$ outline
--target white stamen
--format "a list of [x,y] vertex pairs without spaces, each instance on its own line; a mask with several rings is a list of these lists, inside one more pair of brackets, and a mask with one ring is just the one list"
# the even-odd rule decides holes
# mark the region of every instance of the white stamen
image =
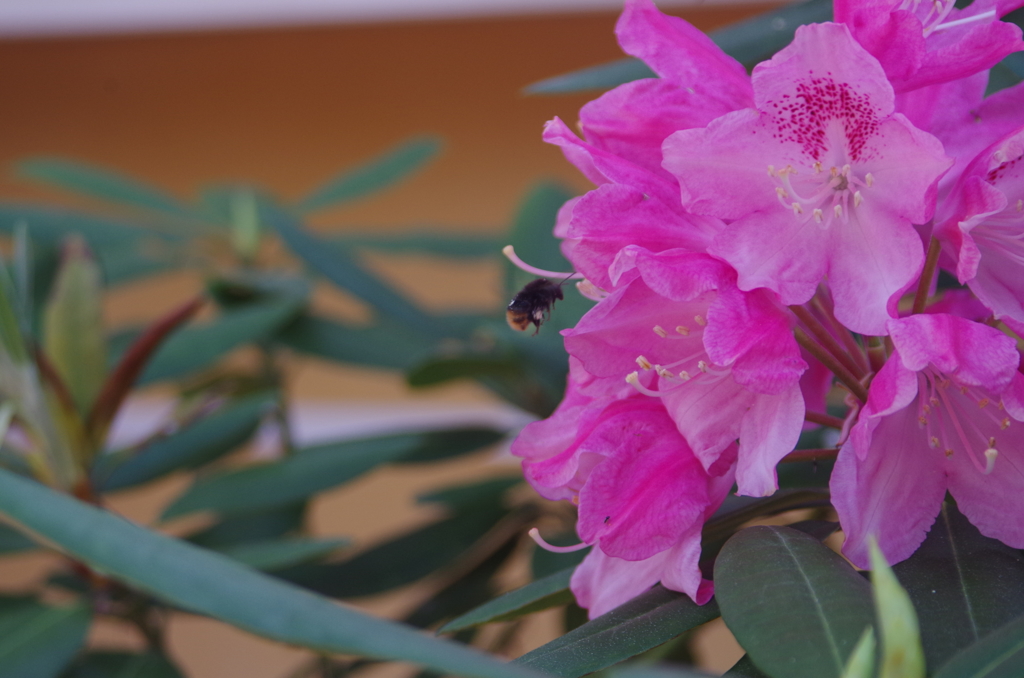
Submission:
[[671,378],[675,376],[671,371],[661,365],[656,366],[656,371],[659,376],[666,379]]
[[675,328],[675,331],[682,336],[689,336],[690,332],[689,328],[685,326],[680,325]]
[[707,325],[707,321],[706,320],[703,316],[699,315],[695,315],[694,317],[694,321],[699,325],[703,327]]
[[820,208],[815,208],[812,212],[815,222],[820,224],[823,220],[823,212]]
[[773,165],[769,165],[767,169],[767,172],[768,176],[773,177],[777,177],[777,173],[775,168]]
[[698,363],[698,368],[699,368],[701,372],[706,373],[708,372],[708,364],[705,360],[700,360]]
[[598,287],[588,280],[584,279],[575,283],[575,285],[580,294],[586,298],[595,301],[600,301],[607,297],[608,293]]
[[813,165],[815,173],[816,174],[821,173],[823,167],[820,161],[815,161],[814,165]]
[[649,370],[652,369],[652,365],[642,354],[636,358],[636,362],[638,366],[645,370]]
[[691,376],[688,371],[683,370],[681,371],[680,371],[678,375],[681,380],[685,382],[689,380]]
[[583,274],[579,273],[570,273],[549,271],[531,266],[520,259],[516,254],[512,245],[507,245],[502,249],[503,254],[515,265],[519,268],[529,273],[543,277],[564,280],[574,279],[579,280],[584,278]]
[[654,333],[658,335],[658,336],[662,338],[667,338],[668,334],[660,325],[656,325],[653,329]]
[[590,545],[584,542],[574,545],[561,547],[552,545],[541,537],[537,528],[531,528],[528,532],[529,536],[542,548],[550,552],[559,553],[567,553],[581,550],[590,546]]
[[802,214],[804,210],[800,204],[796,202],[792,202],[792,208],[794,212],[794,214]]
[[994,447],[990,447],[983,452],[986,459],[986,466],[984,472],[985,475],[991,474],[996,460],[998,456],[998,452]]
[[834,207],[834,213],[837,218],[841,218],[842,216],[842,205],[837,203]]
[[865,175],[865,180],[867,187],[871,188],[874,182],[874,178],[873,176],[870,172]]
[[860,191],[856,191],[854,194],[854,206],[859,207],[863,201],[863,197]]
[[933,32],[936,32],[960,25],[981,21],[992,18],[996,16],[995,10],[990,10],[970,17],[951,21],[940,24],[933,29]]
[[787,192],[781,187],[776,187],[776,192],[778,196],[782,199],[787,199],[789,196]]

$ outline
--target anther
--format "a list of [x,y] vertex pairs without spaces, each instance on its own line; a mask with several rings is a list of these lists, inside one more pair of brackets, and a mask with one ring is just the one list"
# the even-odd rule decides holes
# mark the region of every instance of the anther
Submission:
[[863,197],[860,191],[856,191],[854,194],[854,206],[859,207],[863,201]]
[[656,366],[656,371],[659,376],[663,378],[671,378],[675,376],[671,371],[666,368],[659,365],[660,366]]
[[1000,430],[1004,430],[1009,427],[1011,422],[1009,417],[1005,417],[1000,423]]
[[812,212],[815,222],[819,224],[823,222],[823,212],[820,208],[815,208]]
[[982,409],[986,407],[990,402],[991,401],[987,398],[983,398],[978,401],[978,405],[980,409]]
[[991,474],[996,460],[998,456],[998,451],[994,447],[990,447],[984,451],[984,453],[986,460],[986,466],[984,472],[985,475]]
[[873,176],[870,172],[865,175],[865,181],[866,185],[868,188],[872,187],[874,180]]
[[695,315],[694,318],[695,322],[702,327],[707,325],[707,321],[706,320],[703,316],[699,315]]
[[781,187],[776,187],[776,190],[775,188],[777,194],[781,199],[785,199],[789,197],[788,193]]
[[659,325],[655,325],[653,330],[659,337],[664,338],[668,336],[668,333]]
[[820,173],[822,171],[822,167],[823,167],[820,161],[815,161],[813,165],[815,173],[816,174]]
[[691,377],[691,376],[687,371],[683,370],[679,372],[678,376],[683,382],[688,381]]
[[951,457],[954,453],[954,449],[946,449],[944,453],[947,458]]
[[689,336],[690,332],[689,328],[685,326],[680,325],[675,328],[675,331],[682,336]]
[[635,371],[626,376],[625,379],[626,382],[634,386],[639,386],[639,373]]
[[708,371],[708,364],[706,361],[702,360],[698,362],[698,367],[702,373],[707,373]]
[[923,426],[927,425],[927,421],[926,417],[922,416],[919,416],[918,419],[919,423]]
[[937,436],[932,436],[929,441],[932,448],[938,448],[940,442]]
[[636,358],[636,362],[642,369],[647,370],[652,369],[652,365],[642,354]]
[[777,177],[777,173],[775,167],[772,165],[768,165],[767,172],[768,176],[773,177]]
[[793,202],[791,206],[793,210],[794,214],[802,214],[804,210],[803,209],[801,205],[797,202]]
[[833,166],[832,168],[831,166],[829,173],[830,173],[830,177],[834,178],[838,177],[839,172],[837,168]]
[[842,205],[837,203],[834,207],[834,213],[837,218],[841,218],[842,216]]

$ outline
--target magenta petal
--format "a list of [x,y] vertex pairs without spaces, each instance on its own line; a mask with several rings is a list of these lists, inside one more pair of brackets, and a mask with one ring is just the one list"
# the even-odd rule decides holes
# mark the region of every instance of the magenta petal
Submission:
[[742,387],[727,376],[705,383],[689,383],[661,397],[665,406],[680,432],[705,468],[710,470],[718,461],[720,456],[739,436],[743,418],[758,396]]
[[998,447],[999,454],[990,474],[982,474],[964,454],[955,454],[948,459],[946,466],[949,479],[949,490],[956,501],[959,509],[984,535],[997,539],[1014,548],[1024,548],[1024,452],[1024,440],[1017,425],[1011,425],[1009,435],[1004,436]]
[[804,423],[805,407],[800,387],[795,384],[786,391],[777,395],[757,395],[748,412],[744,415],[740,431],[740,444],[736,476],[738,488],[737,494],[748,496],[770,496],[778,487],[775,468],[780,460],[795,448]]
[[643,561],[628,561],[606,555],[600,548],[594,548],[576,569],[571,578],[570,587],[579,605],[587,609],[591,619],[598,617],[628,601],[655,585],[661,578],[664,562],[668,556],[668,552],[663,552]]
[[912,406],[881,419],[874,433],[873,443],[862,460],[847,446],[841,448],[830,483],[833,504],[836,508],[845,537],[843,552],[857,567],[869,568],[868,537],[874,536],[889,563],[897,563],[909,557],[923,541],[938,512],[946,490],[945,475],[942,470],[943,452],[928,447]]

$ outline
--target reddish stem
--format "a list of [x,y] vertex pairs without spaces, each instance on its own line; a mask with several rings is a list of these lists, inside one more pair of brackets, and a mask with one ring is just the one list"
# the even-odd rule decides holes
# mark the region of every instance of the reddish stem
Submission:
[[863,402],[867,402],[867,390],[849,370],[820,345],[815,342],[798,326],[794,331],[794,335],[798,343],[807,350],[825,366],[833,372],[839,380],[850,390],[852,394]]
[[837,457],[839,449],[835,448],[824,448],[820,449],[810,449],[796,450],[788,454],[781,459],[780,463],[785,463],[826,460],[833,460]]
[[827,414],[808,411],[805,414],[805,420],[811,423],[815,423],[824,426],[834,428],[841,431],[845,423],[842,419]]
[[795,305],[788,307],[822,345],[858,379],[864,376],[861,366],[850,356],[836,338],[814,316],[810,311],[802,306]]
[[937,263],[941,250],[941,243],[933,236],[930,241],[925,263],[919,282],[914,299],[912,313],[917,314],[923,312],[925,307],[932,280],[935,274]]

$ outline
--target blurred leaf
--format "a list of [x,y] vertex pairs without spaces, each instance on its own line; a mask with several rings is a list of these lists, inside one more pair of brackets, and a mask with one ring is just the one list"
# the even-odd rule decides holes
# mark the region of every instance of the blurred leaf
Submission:
[[4,524],[0,523],[0,555],[21,552],[29,550],[34,550],[39,548],[38,544],[30,538],[14,528]]
[[946,501],[923,543],[911,557],[893,566],[893,570],[914,603],[920,621],[925,658],[930,667],[939,667],[958,651],[976,642],[987,634],[1004,625],[1024,610],[1024,554],[994,539],[983,536],[957,509],[954,503]]
[[757,526],[745,529],[734,535],[721,550],[714,568],[715,592],[726,624],[757,666],[775,678],[839,678],[864,628],[874,622],[870,585],[841,557],[810,536],[786,527]]
[[178,607],[224,621],[256,635],[326,653],[346,653],[412,662],[468,678],[540,678],[537,674],[452,643],[425,636],[409,628],[346,608],[240,565],[227,558],[143,528],[121,518],[0,469],[0,512],[97,570],[157,596]]
[[874,678],[876,644],[873,627],[870,626],[866,628],[850,656],[841,678]]
[[261,341],[267,338],[290,321],[299,312],[300,304],[292,300],[285,300],[255,304],[236,310],[226,311],[214,321],[201,325],[188,327],[173,334],[158,349],[139,377],[138,386],[162,380],[182,377],[208,366],[233,349],[244,344]]
[[250,567],[262,570],[277,570],[321,558],[350,543],[349,539],[326,539],[294,538],[274,541],[252,542],[219,549],[221,553]]
[[[396,460],[398,464],[417,463],[428,463],[480,451],[503,440],[507,435],[506,431],[484,426],[422,432],[422,440],[412,451]],[[487,482],[496,483],[487,487],[492,489],[498,487],[509,479],[501,479]],[[424,498],[425,501],[435,500],[451,504],[445,497],[434,499]],[[522,481],[522,476],[518,475],[515,482]],[[455,501],[458,497],[453,495],[450,500]],[[458,495],[458,490],[452,490]],[[472,492],[476,490],[465,490]]]
[[523,482],[522,476],[518,474],[510,477],[493,478],[473,483],[459,485],[421,495],[417,499],[417,503],[440,503],[450,510],[457,512],[466,511],[481,503],[501,503],[501,498],[508,489]]
[[104,283],[109,287],[134,281],[140,278],[186,266],[186,255],[183,249],[174,244],[164,243],[154,238],[138,238],[127,242],[111,243],[98,243],[91,246],[102,270]]
[[916,613],[907,592],[901,587],[874,539],[870,543],[871,576],[875,607],[881,630],[882,659],[880,669],[880,678],[923,678],[925,671],[925,663]]
[[623,605],[516,659],[513,663],[566,678],[573,678],[605,668],[662,644],[686,631],[719,616],[718,605],[713,600],[699,607],[687,595],[666,589],[659,584]]
[[[570,199],[574,197],[574,193],[556,182],[545,182],[534,187],[520,205],[508,236],[508,244],[512,245],[520,259],[537,268],[562,272],[570,272],[574,270],[561,253],[559,240],[554,237],[553,232],[559,209]],[[517,274],[507,287],[506,292],[509,298],[515,295],[525,283],[537,277],[514,268],[510,261],[506,265]]]
[[45,310],[43,347],[69,392],[79,413],[84,416],[88,413],[103,384],[106,375],[107,361],[105,337],[102,325],[102,283],[99,269],[83,240],[72,236],[65,244],[62,263]]
[[257,253],[260,245],[261,227],[259,217],[259,208],[256,196],[252,191],[239,190],[232,195],[230,204],[231,228],[231,242],[234,253],[242,262],[251,262]]
[[309,314],[303,314],[275,338],[293,350],[329,360],[394,369],[405,369],[419,362],[433,347],[415,334],[404,332],[399,324],[381,317],[374,326],[357,327]]
[[746,653],[730,669],[722,675],[726,678],[770,678],[756,666]]
[[531,613],[567,604],[575,600],[569,588],[569,584],[574,568],[570,568],[535,581],[488,602],[453,620],[440,629],[439,633],[451,632],[492,622],[512,620]]
[[17,203],[1,203],[0,208],[0,232],[12,235],[21,223],[27,226],[29,236],[36,242],[58,243],[69,235],[78,234],[85,238],[92,248],[101,244],[115,244],[136,241],[143,237],[171,240],[181,240],[183,236],[149,228],[142,230],[135,223],[99,217],[85,213],[36,205]]
[[444,332],[434,317],[419,308],[402,294],[360,265],[357,259],[348,248],[333,244],[304,230],[298,220],[278,209],[265,208],[262,217],[275,228],[287,247],[312,269],[342,289],[347,291],[369,304],[377,311],[403,324],[406,333],[412,334],[421,333],[443,336]]
[[279,572],[278,576],[324,595],[340,598],[356,597],[375,594],[414,582],[450,563],[472,546],[508,512],[499,506],[483,507],[436,522],[371,548],[343,562],[305,565]]
[[508,379],[522,376],[521,361],[510,357],[490,356],[460,356],[460,357],[432,359],[417,365],[406,374],[407,383],[413,387],[434,386],[451,380],[463,378],[477,378],[483,376],[489,376]]
[[979,641],[957,653],[934,674],[935,678],[1019,678],[1024,661],[1024,616],[1019,616],[1013,621],[986,635]]
[[300,201],[296,207],[301,212],[306,213],[352,201],[379,191],[398,182],[419,169],[441,149],[441,142],[438,138],[425,137],[410,140],[362,165],[341,174],[317,189]]
[[1003,89],[1017,85],[1024,79],[1024,55],[1014,53],[1007,56],[990,70],[986,94],[988,96]]
[[341,245],[352,248],[363,248],[395,253],[414,253],[456,258],[470,258],[495,257],[499,255],[503,244],[500,238],[469,231],[461,234],[443,233],[440,228],[423,228],[416,231],[391,234],[355,233],[347,232],[332,239]]
[[276,540],[289,534],[299,532],[303,526],[306,508],[306,501],[226,518],[187,537],[188,541],[207,548],[217,550],[253,542],[259,542]]
[[[213,474],[199,479],[163,513],[163,520],[202,510],[228,514],[250,511],[291,503],[350,480],[382,464],[399,460],[408,455],[420,454],[437,440],[438,432],[419,432],[341,441],[304,448],[281,460]],[[475,446],[477,440],[471,436],[462,442]],[[448,448],[448,453],[457,454],[458,450],[453,443]]]
[[607,674],[612,678],[710,678],[715,675],[692,668],[678,665],[641,665],[637,662],[628,664],[620,668],[613,669]]
[[138,654],[111,652],[90,652],[79,659],[65,673],[61,674],[61,678],[185,678],[183,674],[164,656],[152,653]]
[[157,439],[125,459],[118,452],[104,456],[92,474],[98,491],[107,492],[143,483],[182,468],[199,466],[214,460],[230,452],[251,438],[273,398],[273,394],[261,393],[243,398],[169,436]]
[[[758,63],[768,58],[792,41],[796,27],[803,24],[824,22],[832,20],[832,5],[826,0],[812,0],[801,4],[787,6],[728,26],[709,33],[709,37],[728,54],[739,61],[749,70]],[[527,94],[561,94],[600,89],[609,89],[628,82],[657,76],[648,66],[638,59],[628,58],[563,74],[531,84],[522,90]]]
[[[777,468],[778,483],[780,489],[827,488],[829,484],[832,471],[834,464],[834,460],[822,460],[820,461],[806,461],[780,464]],[[820,448],[820,445],[815,445],[814,448]]]
[[168,194],[130,178],[98,167],[61,158],[40,158],[22,160],[17,166],[19,175],[43,183],[59,187],[85,196],[139,208],[178,218],[191,216],[190,210]]
[[[0,674],[6,678],[51,678],[58,675],[72,659],[82,646],[91,621],[91,612],[88,606],[82,603],[57,607],[43,604],[29,597],[0,597]],[[20,483],[33,482],[18,479]]]

